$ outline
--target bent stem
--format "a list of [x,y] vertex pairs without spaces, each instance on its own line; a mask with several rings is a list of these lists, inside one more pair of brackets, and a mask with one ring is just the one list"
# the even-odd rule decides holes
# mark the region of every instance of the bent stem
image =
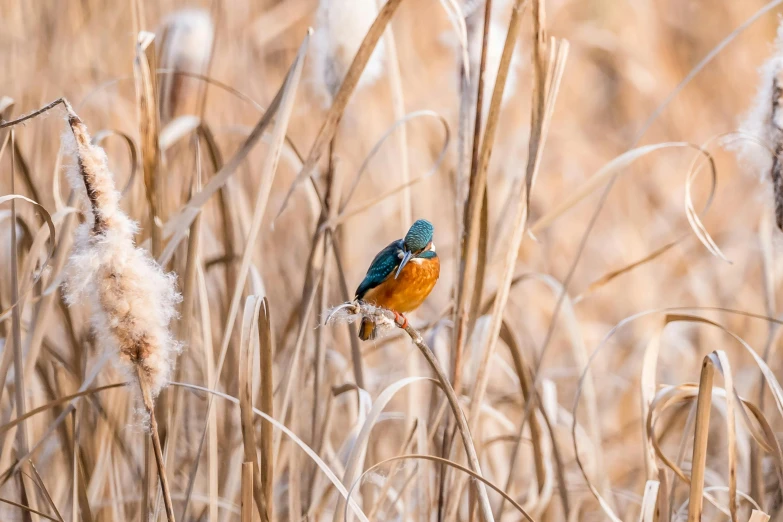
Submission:
[[[357,314],[394,323],[398,327],[405,331],[419,350],[424,356],[441,385],[444,391],[456,421],[466,452],[471,470],[478,475],[482,475],[479,460],[471,437],[467,419],[462,409],[459,405],[458,398],[443,369],[432,351],[424,341],[422,335],[406,321],[400,322],[393,311],[381,308],[366,305],[362,303],[352,303],[343,307],[352,308]],[[485,485],[474,478],[473,483],[477,490],[480,505],[481,517],[484,522],[495,522]]]
[[145,379],[142,368],[137,365],[136,370],[144,407],[149,417],[150,427],[150,431],[157,468],[168,522],[175,522],[172,502],[166,473],[166,469],[162,451],[154,409],[154,402]]

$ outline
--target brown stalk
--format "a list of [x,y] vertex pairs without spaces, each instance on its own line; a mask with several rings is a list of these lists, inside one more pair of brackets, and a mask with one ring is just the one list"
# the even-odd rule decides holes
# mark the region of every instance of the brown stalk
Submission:
[[166,473],[165,461],[163,457],[162,449],[158,431],[158,426],[155,414],[154,402],[150,393],[146,378],[141,367],[137,365],[136,368],[138,381],[141,392],[143,405],[149,417],[150,427],[150,434],[152,441],[153,450],[164,502],[168,522],[174,522],[175,520],[169,486]]
[[[12,309],[12,326],[13,358],[15,378],[14,389],[14,402],[18,416],[24,416],[26,412],[25,400],[24,369],[22,358],[21,321],[19,286],[19,279],[17,229],[15,225],[17,221],[16,200],[11,200],[11,286],[12,302],[17,303]],[[16,440],[19,453],[24,454],[28,453],[28,439],[26,423],[22,421],[17,428]],[[21,497],[23,501],[27,500],[31,501],[28,507],[33,509],[37,507],[34,499],[27,496],[33,491],[27,485],[24,474],[19,477],[19,483],[21,490]],[[12,128],[10,136],[12,146],[11,169],[11,192],[15,192],[15,133]],[[29,511],[23,511],[23,520],[31,520]]]
[[241,496],[241,522],[253,522],[253,518],[254,476],[254,462],[243,462],[242,467]]
[[[475,108],[474,129],[472,144],[470,181],[470,188],[472,192],[477,173],[481,140],[483,102],[484,96],[484,79],[489,41],[489,34],[491,23],[492,0],[485,0],[485,4],[483,24],[482,43]],[[488,195],[485,189],[482,201],[480,220],[480,233],[477,263],[469,315],[467,334],[469,336],[474,327],[483,292],[488,244]],[[460,365],[462,353],[458,351],[455,356],[460,358]],[[463,223],[463,231],[468,227],[467,223]],[[454,386],[459,389],[458,382]]]
[[[481,207],[483,203],[489,164],[500,114],[500,105],[521,21],[523,0],[515,0],[495,83],[476,167],[476,174],[472,178],[464,216],[465,224],[462,239],[462,252],[460,262],[460,271],[458,280],[455,325],[456,335],[453,349],[456,357],[460,357],[467,340],[469,315],[468,287],[470,279],[473,274],[473,257],[478,247]],[[455,367],[455,385],[459,386],[461,379],[461,367]]]
[[152,73],[156,68],[157,53],[153,35],[142,31],[138,36],[134,66],[134,73],[136,80],[136,92],[139,115],[142,161],[147,200],[149,207],[150,230],[152,245],[152,254],[155,259],[159,256],[162,250],[162,241],[160,228],[158,224],[159,220],[163,219],[162,210],[162,194],[160,165],[158,104],[157,99],[157,75]]
[[712,359],[708,356],[704,358],[700,377],[693,448],[690,491],[689,495],[688,522],[701,522],[703,509],[703,492],[707,451],[707,443],[709,435],[709,423],[711,408],[714,374],[714,367]]

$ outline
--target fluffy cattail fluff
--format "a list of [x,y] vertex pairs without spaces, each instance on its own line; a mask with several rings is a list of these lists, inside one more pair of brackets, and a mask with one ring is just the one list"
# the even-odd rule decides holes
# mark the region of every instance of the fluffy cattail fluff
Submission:
[[84,297],[92,308],[92,323],[98,342],[116,351],[127,369],[136,371],[154,398],[168,380],[178,348],[169,331],[169,323],[176,314],[175,307],[180,299],[173,274],[165,274],[145,250],[136,247],[133,239],[137,225],[119,208],[119,196],[103,150],[92,144],[86,127],[68,106],[68,122],[71,131],[63,134],[63,157],[73,157],[74,163],[67,169],[68,179],[74,192],[79,195],[88,209],[86,222],[77,229],[74,249],[68,262],[65,296],[69,305],[81,302]]
[[[315,80],[316,90],[321,89],[327,103],[330,103],[342,82],[348,69],[366,34],[378,14],[375,0],[320,0],[316,16],[316,28],[311,41],[312,57],[312,72]],[[383,60],[386,53],[382,38],[377,44],[360,78],[358,87],[369,86],[379,79],[383,73]]]
[[[201,9],[182,9],[171,14],[163,23],[158,31],[159,53],[158,63],[161,69],[200,74],[206,74],[211,55],[214,38],[214,27],[209,13]],[[203,90],[204,83],[199,79],[173,74],[165,74],[160,77],[159,101],[160,119],[164,124],[180,114],[196,114],[198,97]]]
[[761,68],[761,82],[752,106],[740,128],[741,133],[760,139],[763,146],[745,139],[740,142],[739,155],[747,167],[764,178],[771,179],[774,193],[775,216],[778,228],[783,229],[783,106],[783,35],[783,24],[779,27],[773,54]]
[[395,322],[394,314],[392,311],[366,303],[362,301],[355,301],[341,304],[325,311],[324,325],[330,325],[360,322],[365,319],[370,319],[375,326],[375,335],[380,337],[395,330],[398,325]]

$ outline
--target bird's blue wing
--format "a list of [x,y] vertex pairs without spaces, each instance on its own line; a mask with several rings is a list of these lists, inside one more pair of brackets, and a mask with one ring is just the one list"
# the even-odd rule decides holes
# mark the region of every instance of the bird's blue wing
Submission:
[[369,290],[379,285],[389,277],[396,269],[400,263],[400,259],[398,253],[403,247],[403,240],[396,240],[379,252],[373,260],[364,279],[356,290],[356,299],[362,299]]

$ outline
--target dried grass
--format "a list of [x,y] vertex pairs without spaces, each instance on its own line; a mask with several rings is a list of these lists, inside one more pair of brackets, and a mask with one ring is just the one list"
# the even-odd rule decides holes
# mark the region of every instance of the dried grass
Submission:
[[[674,522],[678,520],[776,521],[783,517],[783,389],[780,384],[778,294],[781,285],[779,177],[781,45],[774,18],[783,1],[638,3],[514,1],[303,1],[214,3],[208,11],[192,11],[180,2],[135,0],[109,9],[96,0],[49,5],[8,0],[2,6],[0,63],[8,79],[0,96],[1,205],[0,300],[0,519],[5,520],[185,520],[530,520]],[[435,223],[443,274],[433,294],[403,329],[389,311],[347,301],[374,254],[421,216]],[[370,314],[384,335],[373,343],[359,343],[352,323]],[[69,123],[65,134],[57,116],[65,107]],[[739,174],[749,171],[766,181],[760,185]]]

